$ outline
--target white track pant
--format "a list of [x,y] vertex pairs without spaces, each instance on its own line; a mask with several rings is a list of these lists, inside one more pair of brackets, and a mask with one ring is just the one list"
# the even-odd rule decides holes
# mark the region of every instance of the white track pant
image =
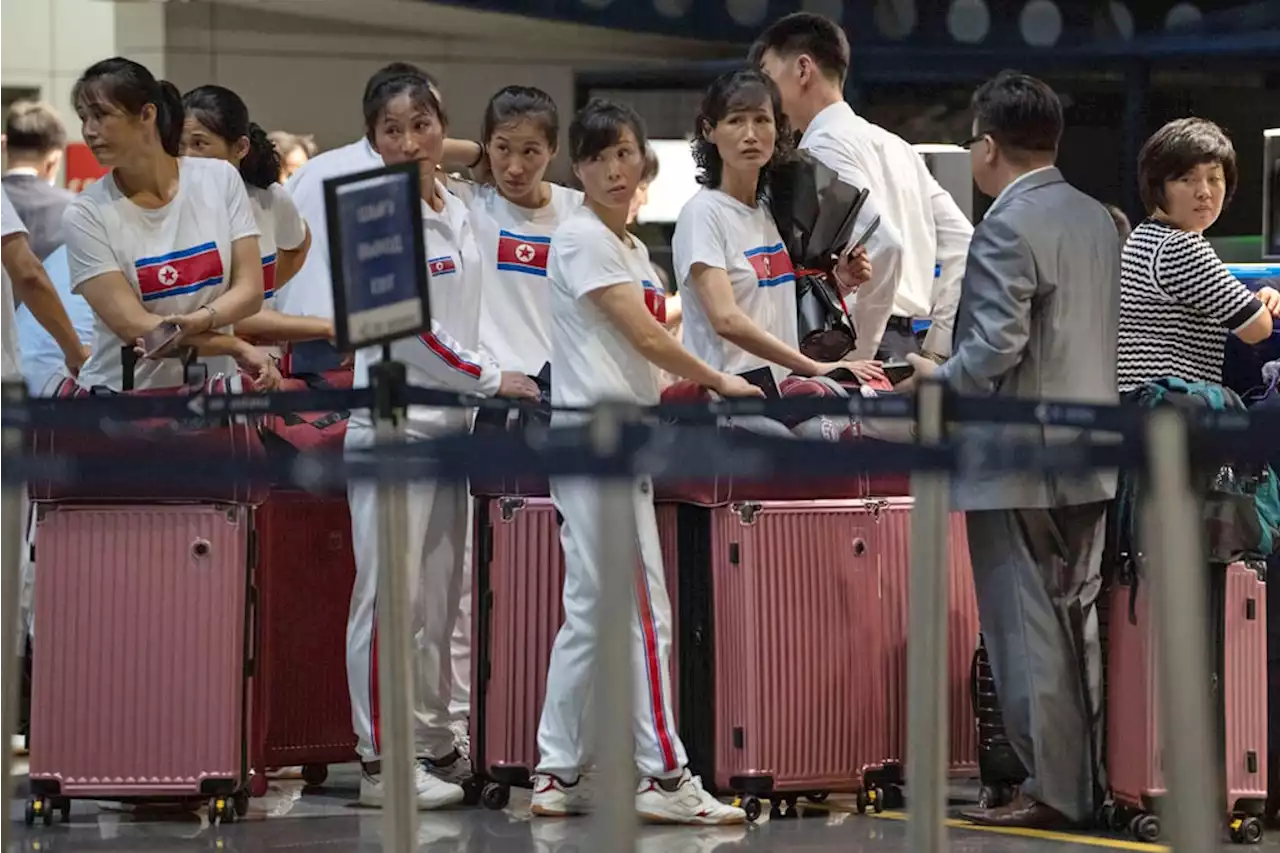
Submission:
[[563,600],[565,620],[554,642],[548,675],[546,697],[538,733],[540,756],[539,771],[572,780],[590,762],[594,722],[587,719],[594,683],[598,642],[596,625],[601,570],[623,572],[635,580],[636,607],[632,619],[636,762],[641,775],[663,778],[680,775],[688,760],[676,731],[672,706],[669,661],[672,643],[672,611],[666,588],[650,481],[636,480],[633,496],[642,566],[598,566],[595,561],[600,535],[599,525],[600,487],[595,481],[579,479],[560,480],[551,482],[551,496],[563,519],[560,535],[565,561]]
[[452,691],[449,708],[453,720],[466,720],[470,716],[472,610],[471,601],[474,552],[474,500],[467,500],[466,515],[466,532],[463,562],[463,573],[462,589],[457,618],[451,641],[451,656],[453,671]]
[[[463,555],[467,534],[467,489],[465,484],[423,481],[408,484],[408,562],[417,575],[411,580],[413,621],[412,629],[418,638],[414,674],[415,750],[418,756],[441,758],[454,749],[454,734],[448,729],[453,682],[450,643],[458,613],[463,581]],[[376,485],[365,482],[349,486],[356,571],[347,631],[347,672],[358,751],[364,761],[380,758],[377,622],[378,523],[379,511]]]

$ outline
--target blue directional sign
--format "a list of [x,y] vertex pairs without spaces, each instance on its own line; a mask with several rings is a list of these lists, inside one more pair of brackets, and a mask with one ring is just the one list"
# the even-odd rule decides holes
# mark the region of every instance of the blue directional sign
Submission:
[[344,352],[417,334],[430,327],[430,305],[417,162],[411,162],[329,179],[324,185],[337,346]]

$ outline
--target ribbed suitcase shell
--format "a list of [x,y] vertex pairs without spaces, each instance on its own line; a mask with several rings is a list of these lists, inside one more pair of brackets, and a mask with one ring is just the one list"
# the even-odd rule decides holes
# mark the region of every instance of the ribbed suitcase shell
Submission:
[[[888,686],[889,761],[900,780],[907,753],[907,655],[909,610],[910,526],[914,498],[889,498],[867,501],[868,509],[877,520],[878,537],[874,547],[880,559],[885,628],[885,679]],[[948,662],[949,774],[956,778],[976,777],[978,769],[978,731],[971,700],[970,673],[980,628],[964,513],[953,513],[950,520],[948,624]]]
[[[1112,589],[1109,615],[1107,768],[1114,799],[1122,806],[1150,811],[1166,790],[1161,761],[1157,643],[1152,616],[1149,583],[1139,583],[1133,608],[1136,624],[1130,620],[1130,586],[1122,582]],[[1221,669],[1221,687],[1225,717],[1225,762],[1226,806],[1230,813],[1261,814],[1267,791],[1266,586],[1254,570],[1239,562],[1226,568]]]
[[[538,761],[537,730],[545,694],[546,676],[553,644],[563,620],[562,594],[564,567],[555,508],[550,498],[503,498],[482,501],[476,520],[480,559],[473,579],[476,649],[473,676],[472,750],[477,770],[515,777],[534,770]],[[674,613],[676,609],[674,536],[662,535],[663,556]],[[675,510],[672,505],[656,505],[660,535],[673,529]],[[678,707],[678,696],[673,698],[673,707]]]
[[[759,790],[756,780],[771,776],[773,793],[852,792],[863,788],[865,773],[880,769],[888,750],[878,555],[874,552],[875,522],[861,501],[756,502],[712,509],[682,507],[680,519],[681,631],[689,645],[681,652],[681,675],[686,687],[710,675],[683,704],[710,719],[681,721],[681,731],[695,770],[720,790]],[[698,543],[699,527],[705,529],[707,538]]]
[[[253,683],[251,765],[256,773],[283,766],[304,765],[304,778],[314,785],[324,780],[325,765],[357,761],[346,672],[346,629],[355,569],[349,508],[345,495],[316,495],[299,492],[273,492],[254,515],[258,553],[256,576],[260,607],[258,668]],[[265,793],[265,780],[254,779],[253,793]]]
[[246,677],[253,664],[246,661],[246,615],[250,599],[248,556],[251,525],[249,508],[232,505],[143,505],[126,507],[42,507],[37,536],[40,581],[36,590],[36,618],[42,640],[34,662],[29,773],[33,791],[70,797],[115,799],[145,796],[190,796],[233,793],[244,784]]

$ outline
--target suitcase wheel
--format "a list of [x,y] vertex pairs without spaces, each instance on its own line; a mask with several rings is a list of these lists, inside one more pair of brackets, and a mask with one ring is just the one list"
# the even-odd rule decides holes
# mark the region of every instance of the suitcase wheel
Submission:
[[824,791],[808,793],[806,796],[809,801],[816,804],[824,803],[828,798],[830,792]]
[[481,801],[485,808],[495,811],[501,811],[508,805],[510,798],[510,786],[495,782],[489,782],[483,789],[481,796]]
[[1247,816],[1233,818],[1230,825],[1231,840],[1236,843],[1247,844],[1257,844],[1262,840],[1264,832],[1262,820],[1254,816]]
[[221,823],[230,823],[234,821],[236,816],[236,806],[231,798],[222,796],[210,798],[208,806],[208,815],[211,825],[217,825]]
[[856,806],[858,814],[865,814],[869,808],[876,814],[882,813],[885,808],[885,793],[883,789],[878,787],[860,789],[856,798]]
[[64,822],[71,816],[71,800],[62,800],[55,805],[54,801],[46,797],[31,797],[27,802],[26,811],[23,815],[23,820],[27,826],[35,826],[38,820],[46,826],[53,826],[53,812],[55,807],[62,812],[62,818]]
[[269,787],[269,780],[264,772],[255,772],[250,776],[249,783],[249,794],[254,797],[263,797],[268,793]]
[[1159,816],[1152,814],[1140,814],[1133,817],[1129,825],[1130,833],[1141,842],[1153,843],[1159,839],[1161,832],[1161,822]]
[[304,783],[307,787],[319,787],[323,785],[327,779],[328,773],[328,766],[324,764],[309,764],[302,767],[302,776]]
[[742,808],[745,814],[747,821],[753,823],[758,820],[762,813],[762,804],[758,797],[751,795],[747,795],[749,796],[736,798],[734,802],[734,806]]

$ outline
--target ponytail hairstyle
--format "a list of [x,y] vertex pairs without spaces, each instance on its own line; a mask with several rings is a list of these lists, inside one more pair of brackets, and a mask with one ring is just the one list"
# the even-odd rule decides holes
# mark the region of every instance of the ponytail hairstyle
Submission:
[[184,116],[181,94],[173,84],[165,80],[157,80],[145,66],[123,57],[115,57],[95,63],[87,68],[74,85],[72,92],[72,103],[78,114],[108,103],[134,117],[140,117],[148,104],[155,108],[155,127],[160,144],[166,153],[174,157],[179,156]]
[[262,128],[249,120],[248,110],[242,99],[232,90],[216,85],[205,85],[192,90],[183,96],[183,104],[186,115],[223,140],[230,146],[235,146],[243,137],[248,143],[248,148],[239,165],[240,174],[248,184],[265,189],[278,180],[280,171],[280,159],[278,153]]
[[414,105],[435,115],[442,127],[447,128],[448,120],[439,96],[438,87],[435,80],[430,74],[411,64],[402,62],[393,62],[380,69],[368,80],[362,99],[362,105],[367,139],[372,143],[379,120],[392,100],[403,94],[408,96]]
[[482,123],[482,140],[487,146],[497,130],[506,125],[528,120],[535,122],[544,135],[549,146],[554,151],[557,147],[560,124],[558,111],[555,102],[549,94],[539,88],[509,84],[492,96],[485,110]]

